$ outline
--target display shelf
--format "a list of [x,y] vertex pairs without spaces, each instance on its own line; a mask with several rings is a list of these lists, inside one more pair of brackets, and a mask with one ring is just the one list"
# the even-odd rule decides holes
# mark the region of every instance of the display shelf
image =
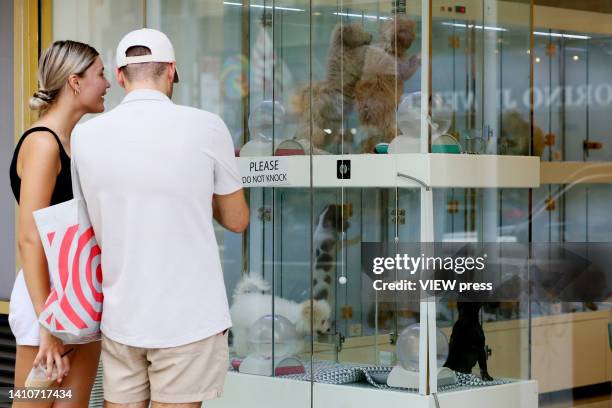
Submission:
[[[387,188],[392,187],[421,187],[419,182],[397,175],[400,174],[420,180],[425,185],[435,188],[468,187],[479,188],[532,188],[540,186],[540,159],[536,157],[524,156],[470,155],[428,153],[430,154],[346,155],[293,156],[252,157],[237,159],[245,187],[314,187],[318,188],[359,187]],[[342,163],[350,167],[350,174],[341,175],[338,168]]]
[[541,184],[603,184],[612,183],[612,162],[542,162],[540,165],[540,174]]
[[[370,386],[350,385],[336,385],[293,380],[236,373],[231,372],[227,374],[223,397],[206,403],[207,407],[213,408],[240,407],[254,407],[283,408],[290,406],[295,408],[310,407],[312,397],[312,406],[366,408],[377,406],[408,406],[416,408],[428,408],[435,407],[434,396],[393,390],[381,390]],[[533,381],[518,381],[508,384],[437,393],[439,407],[452,407],[489,408],[494,400],[495,406],[501,408],[536,408],[538,404],[537,382]]]

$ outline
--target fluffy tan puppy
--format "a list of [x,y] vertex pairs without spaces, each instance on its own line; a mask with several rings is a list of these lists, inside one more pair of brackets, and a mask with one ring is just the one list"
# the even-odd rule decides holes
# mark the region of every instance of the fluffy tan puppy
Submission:
[[[371,42],[372,36],[363,29],[360,24],[355,23],[347,25],[338,24],[332,32],[328,54],[326,76],[325,80],[313,83],[311,87],[307,86],[298,91],[294,99],[294,109],[298,115],[298,128],[293,138],[297,139],[309,140],[312,134],[312,142],[315,148],[336,152],[342,136],[343,123],[352,111],[354,104],[355,85],[361,77],[367,45]],[[312,102],[312,133],[311,128],[311,100]]]
[[405,16],[398,16],[381,24],[379,42],[368,47],[366,52],[363,73],[355,88],[355,102],[360,122],[366,132],[367,137],[362,143],[362,152],[372,153],[375,145],[381,142],[390,142],[398,133],[395,116],[397,107],[401,99],[404,83],[420,68],[420,55],[407,56],[407,52],[415,38],[415,21]]

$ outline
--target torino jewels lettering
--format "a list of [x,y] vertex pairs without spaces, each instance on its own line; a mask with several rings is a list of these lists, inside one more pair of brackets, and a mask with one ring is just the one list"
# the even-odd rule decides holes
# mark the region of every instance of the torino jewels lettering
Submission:
[[[545,109],[551,107],[559,106],[563,103],[567,109],[582,109],[587,105],[594,109],[603,109],[612,103],[612,84],[608,83],[601,83],[594,85],[587,84],[549,87],[533,87],[533,109]],[[505,110],[520,109],[524,109],[528,110],[531,105],[530,101],[531,97],[530,90],[518,93],[516,89],[504,88],[497,91],[501,100],[501,105]],[[451,101],[453,106],[458,110],[466,110],[475,103],[476,97],[472,92],[456,91],[448,91],[439,93],[444,100]]]

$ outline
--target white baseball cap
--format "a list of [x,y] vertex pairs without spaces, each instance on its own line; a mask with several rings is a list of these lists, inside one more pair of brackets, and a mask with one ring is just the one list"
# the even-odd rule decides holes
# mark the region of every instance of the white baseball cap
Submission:
[[[117,47],[116,56],[117,67],[121,68],[129,64],[133,64],[151,62],[176,62],[173,46],[168,37],[160,31],[154,29],[144,28],[129,32],[122,38]],[[151,55],[133,56],[126,56],[127,49],[134,46],[141,46],[146,47],[151,51]],[[174,82],[179,82],[178,68],[175,73]]]

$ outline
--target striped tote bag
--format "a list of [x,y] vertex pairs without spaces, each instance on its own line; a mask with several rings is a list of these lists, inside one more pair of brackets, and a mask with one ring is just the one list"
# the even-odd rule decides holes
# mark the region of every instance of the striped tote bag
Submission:
[[47,260],[51,283],[51,291],[43,310],[39,317],[39,322],[55,336],[67,343],[85,343],[99,340],[103,298],[102,283],[101,252],[88,216],[86,204],[83,198],[79,180],[72,162],[73,199],[69,201],[38,210],[33,213],[35,221],[43,246]]

